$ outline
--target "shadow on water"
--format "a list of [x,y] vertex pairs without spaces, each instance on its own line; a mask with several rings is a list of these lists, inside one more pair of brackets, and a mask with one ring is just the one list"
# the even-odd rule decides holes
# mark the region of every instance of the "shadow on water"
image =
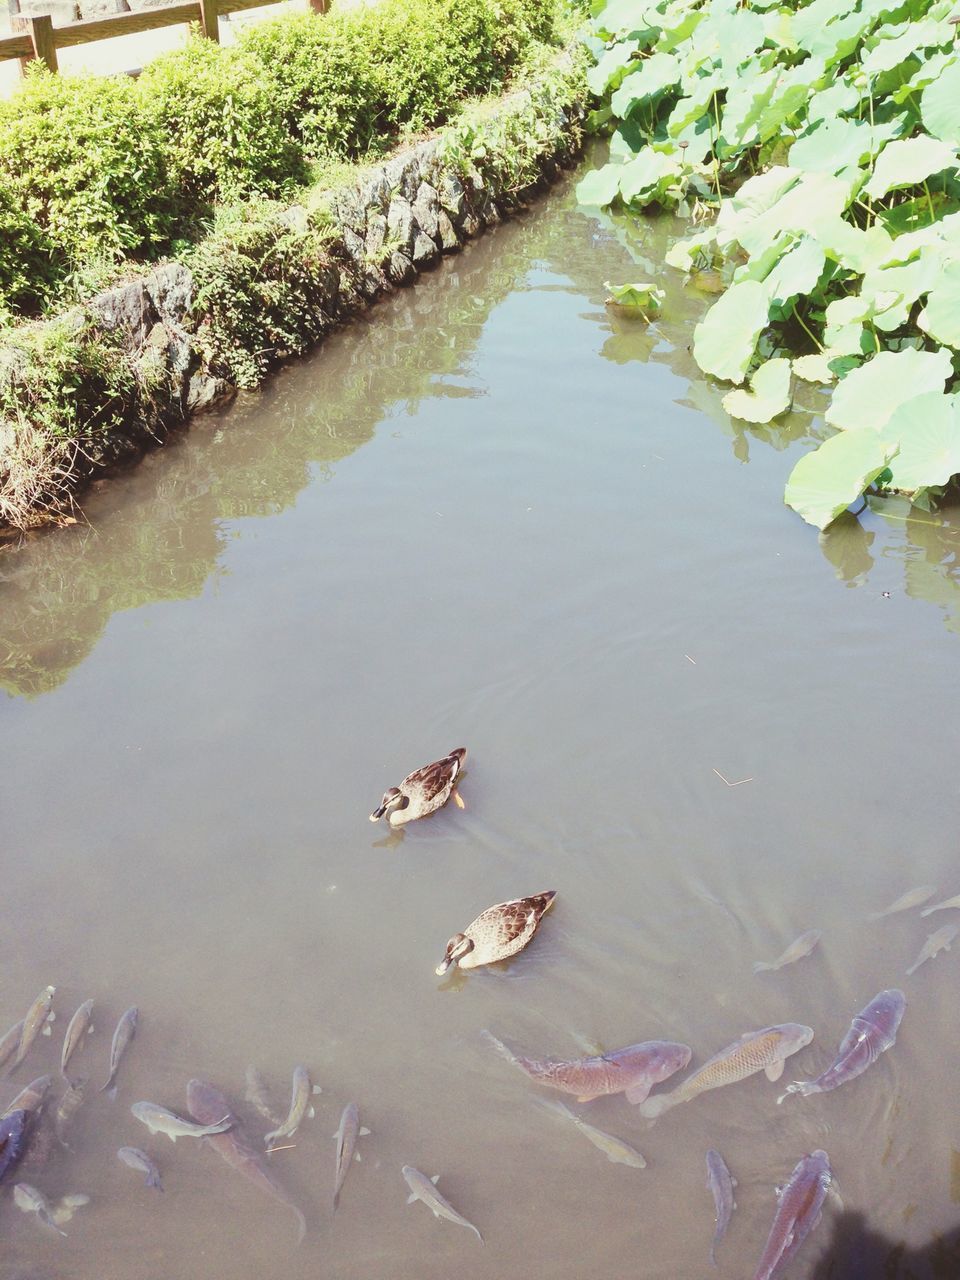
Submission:
[[819,1262],[810,1274],[810,1280],[956,1280],[960,1275],[960,1225],[938,1236],[930,1244],[915,1248],[885,1236],[874,1229],[860,1212],[844,1211],[833,1219],[832,1235]]

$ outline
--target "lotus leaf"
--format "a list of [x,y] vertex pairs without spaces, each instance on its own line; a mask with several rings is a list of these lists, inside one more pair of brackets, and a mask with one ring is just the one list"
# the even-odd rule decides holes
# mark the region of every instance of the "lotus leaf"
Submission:
[[850,433],[843,432],[825,441],[815,450],[800,458],[787,481],[784,499],[804,520],[822,530],[863,493],[887,467],[896,452],[896,447],[883,439],[876,431],[866,430]]
[[816,126],[805,133],[792,145],[789,155],[790,166],[797,169],[838,174],[850,166],[860,165],[865,157],[871,157],[902,130],[905,121],[899,118],[871,127],[868,122],[838,118],[816,122]]
[[758,367],[751,378],[749,390],[737,389],[728,393],[723,399],[723,407],[731,416],[754,423],[766,423],[789,409],[791,403],[790,384],[790,359],[776,358],[767,361]]
[[615,285],[607,281],[604,287],[610,290],[612,300],[619,306],[639,310],[647,319],[647,312],[654,313],[659,311],[665,292],[650,281]]
[[938,77],[924,89],[921,99],[921,114],[924,125],[934,137],[954,147],[960,146],[960,60],[956,60],[945,68]]
[[667,180],[673,181],[682,171],[682,167],[676,156],[646,147],[631,161],[619,167],[619,190],[624,202],[651,203],[658,195],[660,184]]
[[[927,57],[908,82],[892,92],[891,97],[894,102],[901,103],[939,79],[942,73],[957,62],[957,55],[952,51],[937,51]],[[933,132],[928,121],[924,120],[926,127]],[[943,140],[951,141],[948,136]]]
[[846,373],[850,370],[843,365],[851,358],[840,351],[829,347],[819,352],[795,358],[793,362],[793,372],[804,381],[828,384],[836,381],[841,369]]
[[928,19],[920,22],[909,23],[901,34],[892,38],[881,39],[860,63],[868,76],[892,70],[920,50],[945,44],[953,39],[953,29],[946,24]]
[[673,54],[655,53],[650,58],[633,64],[637,69],[627,74],[611,98],[611,107],[616,115],[626,117],[636,106],[678,83],[680,78],[680,66]]
[[598,28],[607,35],[614,36],[620,34],[654,37],[655,30],[647,26],[648,11],[634,0],[609,0],[600,11],[597,21]]
[[619,194],[619,178],[622,165],[609,164],[599,169],[589,171],[576,187],[576,198],[582,205],[608,206]]
[[931,176],[957,166],[957,156],[955,148],[938,139],[923,134],[909,139],[890,142],[878,156],[873,174],[864,189],[868,195],[876,199],[884,196],[890,191],[918,185]]
[[922,488],[947,484],[954,475],[960,474],[960,404],[955,397],[935,391],[917,395],[901,404],[891,416],[881,434],[888,443],[898,444],[899,449],[892,467],[891,487],[907,492],[914,492]]
[[799,295],[812,292],[824,269],[826,256],[822,246],[812,237],[802,235],[780,260],[765,280],[769,302],[783,308]]
[[595,93],[599,95],[609,88],[616,88],[627,73],[633,69],[634,65],[633,55],[639,51],[640,43],[636,38],[617,42],[601,56],[595,66],[588,71],[587,80],[589,88]]
[[695,329],[693,351],[696,362],[703,371],[723,380],[741,383],[752,360],[760,334],[768,322],[768,307],[765,286],[757,281],[747,280],[732,285],[716,302]]
[[960,350],[960,261],[953,261],[946,266],[930,290],[926,306],[918,316],[918,325],[934,339]]
[[715,246],[716,232],[713,226],[704,228],[693,235],[677,242],[665,253],[665,262],[669,265],[683,271],[690,271],[696,259],[706,248]]
[[896,409],[908,400],[927,391],[943,391],[945,383],[952,374],[952,363],[949,352],[944,349],[932,352],[907,349],[897,352],[880,352],[867,362],[851,372],[841,381],[825,414],[826,421],[834,426],[848,430],[880,429],[884,427]]

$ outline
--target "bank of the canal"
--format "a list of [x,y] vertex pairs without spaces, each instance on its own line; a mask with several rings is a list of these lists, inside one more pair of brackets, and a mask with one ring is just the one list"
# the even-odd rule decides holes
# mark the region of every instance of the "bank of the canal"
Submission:
[[[412,284],[441,259],[524,206],[577,157],[586,99],[585,56],[574,41],[525,74],[506,96],[469,107],[438,133],[398,150],[377,165],[344,167],[332,183],[320,182],[290,206],[267,201],[245,205],[231,222],[216,227],[185,261],[172,260],[139,272],[65,315],[10,331],[0,350],[3,413],[0,417],[0,530],[74,518],[74,499],[93,477],[137,459],[193,414],[260,384],[277,363],[306,350],[396,288]],[[62,417],[74,424],[72,430],[52,427]]]

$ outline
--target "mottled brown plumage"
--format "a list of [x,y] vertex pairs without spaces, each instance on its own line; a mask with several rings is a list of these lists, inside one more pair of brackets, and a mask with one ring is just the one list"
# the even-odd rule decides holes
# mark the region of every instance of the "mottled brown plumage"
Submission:
[[463,932],[453,936],[447,943],[445,957],[435,971],[441,977],[454,963],[465,969],[474,968],[506,959],[520,952],[532,939],[544,914],[550,908],[557,891],[546,891],[539,894],[495,905],[482,912]]
[[466,748],[459,747],[442,759],[421,767],[405,777],[398,787],[391,787],[384,794],[380,805],[370,815],[370,821],[377,821],[387,813],[390,826],[399,826],[434,813],[444,805],[450,796],[467,754]]

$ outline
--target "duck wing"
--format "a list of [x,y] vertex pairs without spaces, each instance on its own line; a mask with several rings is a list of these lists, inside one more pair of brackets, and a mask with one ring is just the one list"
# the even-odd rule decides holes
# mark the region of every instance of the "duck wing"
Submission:
[[525,947],[537,929],[540,919],[555,897],[554,890],[543,894],[502,903],[487,909],[464,931],[474,941],[476,951],[492,959],[506,958],[515,954]]
[[440,760],[428,764],[409,774],[400,785],[401,791],[416,790],[428,801],[435,797],[452,784],[460,770],[462,757],[457,751]]

